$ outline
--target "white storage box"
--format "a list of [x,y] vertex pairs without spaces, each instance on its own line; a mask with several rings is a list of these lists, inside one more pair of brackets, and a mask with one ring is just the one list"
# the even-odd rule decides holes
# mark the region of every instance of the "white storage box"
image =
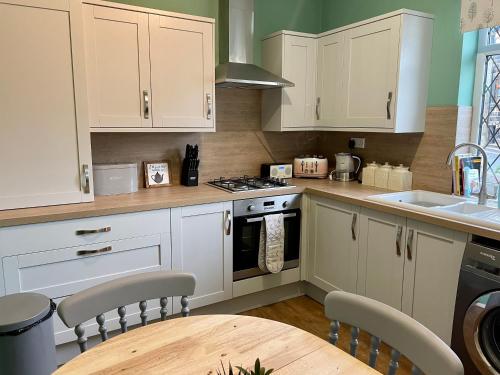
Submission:
[[93,166],[94,190],[94,195],[112,195],[137,192],[138,188],[138,180],[137,163],[132,163],[130,164],[98,164]]

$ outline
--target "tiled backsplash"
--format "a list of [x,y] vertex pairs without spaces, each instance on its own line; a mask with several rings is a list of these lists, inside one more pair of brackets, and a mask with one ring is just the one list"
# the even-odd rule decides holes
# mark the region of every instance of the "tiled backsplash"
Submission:
[[[291,161],[294,156],[305,153],[322,153],[330,159],[330,164],[334,165],[334,153],[346,151],[348,139],[353,136],[366,138],[366,150],[355,150],[365,161],[390,162],[391,164],[402,163],[409,165],[414,173],[414,188],[450,193],[450,172],[445,163],[446,156],[455,144],[455,139],[458,107],[428,107],[426,130],[425,134],[395,134],[327,132],[290,132],[284,133],[262,132],[260,128],[260,114],[261,92],[257,90],[239,89],[216,89],[217,133],[96,133],[92,135],[93,163],[134,162],[141,163],[148,160],[171,160],[173,181],[179,183],[180,163],[182,159],[186,143],[199,144],[201,161],[200,170],[200,180],[203,181],[220,176],[253,175],[260,174],[260,164],[275,161]],[[140,178],[140,186],[143,186],[143,178]],[[142,166],[139,175],[143,176]]]

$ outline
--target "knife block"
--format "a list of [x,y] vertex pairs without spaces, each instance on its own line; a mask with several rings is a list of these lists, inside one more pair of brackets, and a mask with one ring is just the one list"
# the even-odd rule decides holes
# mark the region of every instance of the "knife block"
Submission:
[[188,159],[184,159],[183,162],[181,173],[181,184],[185,186],[198,186],[198,178],[199,174],[197,169],[190,169],[189,164],[190,160]]

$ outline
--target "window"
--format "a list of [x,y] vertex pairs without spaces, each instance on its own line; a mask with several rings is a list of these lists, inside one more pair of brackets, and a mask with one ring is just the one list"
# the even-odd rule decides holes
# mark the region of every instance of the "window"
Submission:
[[496,186],[500,184],[500,26],[487,29],[481,30],[479,36],[478,51],[476,71],[476,81],[474,110],[475,114],[474,116],[475,122],[471,136],[473,142],[476,142],[485,148],[488,156],[488,173],[486,181],[489,195],[495,192]]

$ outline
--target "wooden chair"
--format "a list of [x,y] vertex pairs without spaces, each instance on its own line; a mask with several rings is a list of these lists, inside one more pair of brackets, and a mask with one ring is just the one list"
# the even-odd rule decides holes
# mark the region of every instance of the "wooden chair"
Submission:
[[85,335],[85,329],[81,324],[95,317],[99,326],[98,330],[102,341],[106,341],[108,337],[104,313],[117,308],[122,333],[127,332],[126,305],[139,302],[141,323],[144,327],[147,323],[147,300],[159,298],[161,320],[165,320],[167,316],[167,297],[181,296],[181,313],[183,317],[189,316],[189,310],[187,297],[194,294],[196,280],[194,274],[165,271],[156,271],[137,274],[112,280],[82,291],[64,299],[57,308],[58,315],[66,326],[74,329],[80,349],[82,353],[87,350],[87,339]]
[[340,291],[329,292],[325,299],[325,314],[331,321],[329,338],[331,343],[336,345],[339,337],[340,321],[352,326],[351,332],[350,351],[351,355],[356,356],[360,329],[364,330],[372,336],[369,357],[369,365],[374,369],[378,356],[380,343],[383,341],[392,347],[391,358],[387,374],[394,375],[399,367],[399,359],[402,352],[413,364],[412,375],[418,375],[424,373],[428,375],[463,375],[464,371],[460,360],[450,347],[432,332],[417,321],[397,310],[380,302],[362,296]]

